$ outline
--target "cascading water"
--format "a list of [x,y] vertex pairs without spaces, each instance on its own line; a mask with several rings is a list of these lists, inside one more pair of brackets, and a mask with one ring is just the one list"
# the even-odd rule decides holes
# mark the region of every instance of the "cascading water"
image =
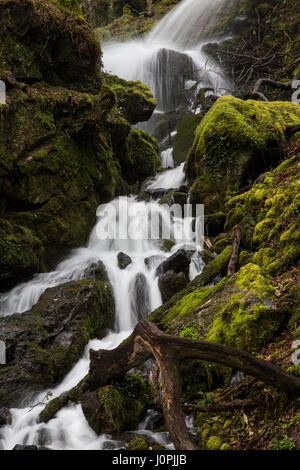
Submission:
[[[108,205],[101,205],[98,210],[98,222],[92,232],[87,246],[76,250],[52,272],[37,275],[30,281],[19,285],[0,298],[0,315],[24,312],[32,307],[46,289],[69,281],[85,278],[95,264],[100,260],[105,264],[115,297],[116,313],[115,331],[111,332],[102,340],[95,339],[89,342],[82,357],[60,384],[51,390],[51,399],[72,388],[87,374],[89,366],[89,349],[112,349],[118,346],[131,332],[136,322],[162,303],[155,270],[157,266],[167,255],[162,249],[160,240],[131,238],[99,240],[98,229]],[[107,70],[127,79],[139,79],[148,84],[158,100],[159,109],[166,111],[177,107],[178,97],[188,81],[199,77],[201,70],[202,83],[209,83],[217,91],[227,87],[227,82],[202,53],[197,41],[197,30],[214,18],[216,12],[226,0],[184,0],[157,25],[144,40],[127,43],[106,45],[104,49],[104,62]],[[52,449],[118,449],[126,447],[124,442],[114,440],[108,435],[97,436],[87,424],[79,404],[63,408],[49,423],[39,423],[38,417],[48,390],[35,396],[26,407],[11,410],[12,423],[1,429],[0,448],[11,449],[17,444],[32,445],[44,445]],[[202,270],[202,262],[197,253],[201,249],[194,237],[191,217],[170,219],[165,208],[154,201],[138,203],[135,197],[121,197],[109,203],[115,210],[114,220],[108,220],[109,227],[117,219],[117,229],[127,233],[130,222],[124,216],[124,206],[138,205],[139,210],[134,218],[135,227],[143,227],[153,212],[160,216],[162,226],[168,228],[175,243],[172,252],[187,244],[196,250],[190,264],[190,279]],[[148,189],[175,189],[186,181],[182,164],[176,168],[163,172],[148,184]],[[173,448],[167,433],[154,433],[149,424],[153,416],[149,410],[147,417],[135,433],[142,433],[169,449]],[[120,251],[129,255],[132,261],[125,269],[120,269],[117,256]],[[163,155],[163,164],[166,168],[174,166],[172,151],[169,147]],[[176,238],[178,225],[182,228],[182,237]],[[206,72],[207,63],[211,70]],[[145,258],[152,260],[146,264]]]
[[[72,388],[87,374],[89,365],[89,349],[114,349],[130,334],[137,321],[144,317],[161,304],[161,296],[158,286],[158,279],[155,273],[156,267],[167,255],[162,249],[160,239],[129,238],[128,228],[134,221],[136,229],[145,226],[151,215],[160,217],[162,227],[174,240],[176,244],[173,248],[173,252],[183,245],[195,243],[191,226],[192,218],[175,218],[170,221],[168,210],[155,202],[137,202],[135,197],[122,197],[99,207],[97,212],[98,221],[91,234],[87,247],[76,250],[52,272],[35,276],[31,281],[21,284],[0,299],[2,316],[17,312],[22,313],[36,303],[43,292],[48,288],[71,280],[84,278],[99,259],[105,264],[114,293],[116,308],[116,319],[115,332],[110,332],[104,340],[92,340],[86,347],[84,355],[60,385],[51,390],[51,399]],[[2,429],[3,440],[0,436],[0,448],[11,449],[17,444],[29,444],[44,445],[53,449],[99,449],[124,447],[124,442],[114,441],[107,435],[97,436],[89,427],[83,415],[80,405],[71,406],[60,411],[55,419],[46,424],[38,422],[38,416],[44,405],[12,410],[12,424]],[[99,226],[108,208],[112,209],[112,219],[106,222],[111,228],[117,220],[116,233],[123,233],[125,238],[101,240],[98,235]],[[120,269],[117,256],[120,251],[126,252],[133,260],[126,269]],[[154,433],[151,439],[171,448],[171,444],[166,433]],[[31,401],[31,405],[42,403],[48,390],[39,394]],[[133,220],[124,217],[134,206],[137,210]],[[191,273],[196,275],[199,270],[196,263],[192,262]],[[146,258],[154,258],[154,263],[145,263]],[[178,232],[183,236],[176,240]],[[179,225],[183,230],[177,230]]]
[[180,103],[180,95],[185,89],[186,82],[190,80],[201,81],[201,86],[213,88],[215,92],[220,94],[229,89],[230,85],[220,69],[213,61],[202,52],[202,44],[199,44],[199,34],[203,28],[213,23],[218,12],[227,0],[184,0],[163,18],[143,40],[132,41],[121,43],[103,44],[103,55],[104,66],[107,71],[129,80],[140,80],[149,86],[157,101],[159,110],[164,111],[174,110]]
[[172,148],[168,148],[168,149],[162,152],[161,154],[162,166],[165,168],[172,168],[174,167],[173,150]]

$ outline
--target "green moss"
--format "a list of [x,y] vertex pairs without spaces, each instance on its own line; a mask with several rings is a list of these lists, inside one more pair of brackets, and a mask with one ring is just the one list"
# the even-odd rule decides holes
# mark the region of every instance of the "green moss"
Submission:
[[136,437],[129,442],[127,448],[129,450],[148,450],[148,444],[145,438],[140,437]]
[[156,102],[149,88],[140,81],[126,81],[116,76],[107,74],[103,74],[104,82],[116,93],[118,109],[121,115],[132,124],[136,124],[139,122],[147,121],[151,116],[156,106]]
[[175,242],[171,240],[166,239],[164,240],[163,241],[162,246],[165,251],[170,252],[173,247],[175,244]]
[[220,450],[231,450],[231,446],[227,443],[225,443],[221,445]]
[[178,164],[184,162],[189,150],[193,143],[194,135],[195,131],[200,120],[199,116],[195,116],[194,114],[187,114],[177,125],[176,130],[177,132],[174,139],[173,157],[175,162]]
[[220,449],[222,445],[222,440],[217,436],[211,436],[208,440],[206,445],[208,450],[220,450]]
[[[97,29],[97,35],[101,41],[112,39],[122,41],[132,39],[145,35],[156,23],[159,20],[180,1],[178,0],[161,0],[161,1],[153,4],[153,9],[154,17],[147,17],[143,15],[137,16],[136,11],[137,10],[136,5],[134,11],[130,8],[123,8],[123,3],[121,8],[118,2],[114,1],[114,7],[113,9],[114,15],[111,22],[106,26]],[[127,3],[137,3],[133,0],[131,0]]]
[[167,323],[174,319],[174,317],[178,321],[191,314],[195,310],[197,306],[201,305],[204,299],[208,297],[212,290],[212,288],[208,287],[204,287],[200,289],[185,296],[174,305],[163,318],[163,322]]
[[141,182],[150,176],[154,175],[161,164],[157,141],[144,131],[140,129],[132,129],[126,141],[127,151],[127,156],[121,163],[123,173],[126,180],[130,185],[138,181]]
[[2,219],[0,222],[0,250],[1,254],[0,269],[0,282],[3,287],[9,286],[13,282],[20,280],[24,277],[29,276],[40,269],[42,268],[43,249],[41,241],[27,228],[16,224],[13,224],[6,220]]
[[247,183],[246,177],[249,179],[268,169],[283,156],[282,145],[285,141],[283,130],[284,125],[299,123],[300,119],[299,107],[293,103],[285,102],[273,102],[243,101],[231,96],[224,96],[218,100],[202,120],[196,131],[194,143],[188,156],[185,168],[188,179],[194,182],[191,195],[193,202],[200,202],[205,204],[209,212],[213,212],[219,209],[223,209],[226,197],[233,195],[243,184]]
[[49,403],[46,406],[42,411],[39,416],[40,421],[46,423],[55,416],[58,411],[62,408],[62,400],[58,397],[54,399]]
[[[39,0],[6,0],[1,3],[1,23],[0,36],[2,47],[0,54],[1,70],[10,70],[16,78],[22,81],[43,80],[56,85],[67,85],[71,88],[90,90],[100,89],[101,84],[99,72],[101,50],[93,32],[81,16],[81,9],[77,0],[53,0],[49,1]],[[74,82],[74,77],[78,78]]]
[[94,394],[93,399],[87,397],[87,404],[83,403],[83,411],[89,423],[96,433],[101,434],[105,432],[117,432],[135,429],[146,410],[151,396],[150,387],[147,381],[140,376],[135,374],[126,374],[120,385],[108,385],[100,389]]

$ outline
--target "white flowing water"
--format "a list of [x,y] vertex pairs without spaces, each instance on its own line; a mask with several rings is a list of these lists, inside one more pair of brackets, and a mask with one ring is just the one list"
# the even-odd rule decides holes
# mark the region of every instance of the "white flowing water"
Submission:
[[162,166],[165,168],[174,168],[173,149],[174,148],[168,148],[168,149],[164,151],[163,150],[161,154]]
[[147,190],[166,189],[172,188],[173,189],[179,188],[184,183],[185,179],[184,167],[184,163],[171,170],[164,171],[160,173],[155,177],[153,181],[149,182],[147,185]]
[[112,42],[103,45],[103,60],[106,71],[117,75],[128,80],[140,80],[149,86],[157,101],[159,110],[164,111],[174,110],[180,103],[182,93],[186,88],[185,84],[191,80],[200,81],[202,86],[213,88],[217,94],[222,94],[230,88],[230,84],[223,74],[221,69],[207,56],[202,52],[202,45],[199,41],[200,32],[205,27],[213,23],[219,10],[228,0],[184,0],[164,17],[144,39],[119,43]]
[[[137,202],[135,197],[121,197],[109,203],[99,206],[97,213],[98,221],[91,233],[87,246],[76,250],[52,272],[37,275],[30,281],[17,286],[0,299],[2,316],[17,312],[21,314],[35,304],[46,289],[68,281],[84,278],[92,266],[100,260],[105,264],[114,293],[116,308],[116,319],[115,332],[111,332],[102,340],[93,340],[87,345],[83,356],[58,387],[37,394],[28,407],[12,410],[12,424],[1,429],[0,448],[11,449],[17,444],[35,445],[45,445],[52,449],[93,449],[124,448],[125,442],[114,441],[110,435],[97,436],[90,428],[83,415],[80,405],[69,406],[60,411],[54,419],[45,424],[39,422],[38,417],[45,404],[33,406],[43,401],[48,391],[52,392],[51,399],[72,388],[87,374],[89,366],[89,349],[112,349],[118,346],[131,332],[139,318],[134,307],[137,301],[134,285],[137,276],[144,276],[144,297],[148,299],[146,315],[161,304],[161,297],[155,272],[157,265],[168,256],[161,248],[161,243],[159,239],[130,238],[130,226],[134,226],[134,233],[138,232],[140,227],[144,227],[151,216],[160,216],[162,228],[169,233],[175,242],[172,253],[182,246],[193,244],[198,251],[202,248],[197,246],[192,229],[192,219],[170,218],[166,208],[155,202]],[[123,237],[104,240],[99,239],[99,226],[103,227],[104,217],[108,217],[107,224],[113,233]],[[117,255],[121,251],[131,256],[132,262],[126,269],[119,269]],[[151,433],[151,439],[172,449],[167,433]],[[191,261],[191,278],[202,269],[202,264],[197,265],[198,260]],[[152,263],[146,265],[144,259],[154,255]],[[149,430],[145,435],[149,436]]]
[[[143,280],[143,316],[161,304],[161,297],[155,272],[158,263],[167,256],[158,240],[128,237],[103,240],[99,240],[99,228],[107,211],[112,215],[108,220],[109,229],[117,219],[115,230],[127,233],[133,221],[123,217],[129,207],[138,206],[138,210],[133,217],[135,231],[144,226],[153,212],[159,215],[165,228],[169,228],[170,236],[175,242],[172,252],[185,245],[196,250],[190,264],[190,279],[194,278],[204,266],[198,254],[201,248],[192,230],[192,218],[169,218],[166,209],[155,202],[137,202],[134,197],[122,197],[98,208],[98,221],[90,236],[87,246],[76,250],[52,272],[37,275],[30,281],[19,285],[0,298],[0,315],[25,312],[35,304],[46,289],[73,280],[84,279],[98,260],[105,264],[115,297],[116,311],[115,331],[111,332],[102,340],[94,339],[86,346],[83,356],[59,385],[36,395],[27,407],[11,410],[13,423],[2,428],[0,436],[0,448],[11,449],[17,444],[32,445],[44,445],[52,449],[120,449],[125,447],[125,442],[116,441],[109,435],[97,436],[89,426],[79,405],[64,407],[48,424],[40,423],[38,417],[45,404],[45,395],[51,391],[51,399],[72,388],[87,374],[89,366],[89,349],[112,349],[118,346],[131,332],[141,313],[136,308],[137,298],[136,283],[138,278]],[[148,84],[157,99],[159,109],[166,111],[175,107],[177,103],[177,96],[185,87],[189,79],[201,76],[202,83],[209,83],[218,93],[227,87],[227,82],[220,71],[202,52],[197,39],[197,32],[205,25],[212,21],[225,0],[184,0],[162,20],[144,40],[118,44],[109,44],[104,47],[104,62],[107,70],[127,79],[140,80]],[[176,168],[161,173],[149,184],[148,189],[171,189],[179,187],[185,180],[182,164]],[[150,414],[135,433],[143,433],[168,448],[173,448],[167,433],[154,433],[149,427]],[[132,262],[124,271],[118,267],[117,255],[121,250],[131,257]],[[163,156],[165,167],[172,166],[172,152],[169,148]],[[144,259],[154,255],[153,261],[146,266]],[[176,237],[178,227],[182,229],[180,237]],[[182,72],[188,69],[188,77]],[[108,208],[115,208],[110,213]]]

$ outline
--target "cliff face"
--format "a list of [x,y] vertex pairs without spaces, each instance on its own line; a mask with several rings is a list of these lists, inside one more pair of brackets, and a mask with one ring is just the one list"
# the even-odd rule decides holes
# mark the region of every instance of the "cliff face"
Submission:
[[[3,290],[35,272],[53,265],[67,250],[84,242],[95,221],[95,214],[98,204],[110,200],[117,194],[127,193],[130,189],[128,184],[137,185],[145,178],[154,174],[160,163],[156,141],[145,133],[132,130],[127,118],[132,122],[149,119],[156,104],[149,90],[141,84],[133,82],[127,87],[125,80],[118,84],[117,91],[112,78],[108,86],[103,85],[101,75],[101,50],[92,30],[83,17],[78,3],[34,0],[0,1],[1,45],[1,62],[0,77],[6,83],[7,93],[6,105],[0,105],[0,148],[1,238],[0,285]],[[134,108],[131,103],[137,96],[138,101]],[[136,167],[137,157],[140,165]],[[64,7],[72,7],[72,11]]]

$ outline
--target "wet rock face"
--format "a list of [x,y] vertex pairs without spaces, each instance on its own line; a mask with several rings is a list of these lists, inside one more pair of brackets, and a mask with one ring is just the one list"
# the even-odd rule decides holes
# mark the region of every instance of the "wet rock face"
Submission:
[[147,267],[149,270],[153,269],[157,267],[164,261],[165,257],[166,256],[160,255],[154,255],[144,259],[144,262]]
[[126,254],[122,252],[121,252],[117,254],[119,268],[123,270],[127,268],[127,266],[131,264],[132,263],[132,259]]
[[84,276],[86,279],[90,278],[95,279],[99,281],[108,283],[109,281],[108,274],[106,268],[104,264],[101,260],[99,260],[90,265]]
[[162,48],[146,65],[149,73],[153,78],[154,82],[151,88],[154,92],[159,108],[172,111],[180,104],[182,94],[185,88],[185,82],[187,78],[194,79],[194,74],[193,61],[189,56],[183,53],[173,50]]
[[173,295],[179,292],[185,288],[188,282],[186,276],[182,273],[177,274],[172,272],[168,272],[160,276],[158,282],[159,287],[161,292],[162,298],[163,303],[164,303],[171,299]]
[[109,432],[113,432],[128,431],[137,428],[138,424],[145,413],[151,396],[150,387],[147,381],[138,375],[134,374],[127,374],[119,385],[108,385],[94,392],[89,392],[83,395],[81,402],[83,412],[91,428],[98,434]]
[[150,313],[151,309],[149,289],[148,283],[146,277],[142,273],[138,273],[130,286],[131,300],[131,309],[136,321],[142,320],[144,318]]
[[[148,119],[156,104],[148,87],[139,82],[116,82],[114,77],[107,86],[101,74],[101,50],[91,27],[80,15],[79,0],[2,0],[0,6],[0,42],[3,46],[0,56],[0,79],[5,82],[7,90],[7,105],[0,107],[0,177],[1,199],[0,250],[0,290],[6,290],[37,272],[52,270],[58,261],[72,249],[84,244],[95,222],[97,206],[130,191],[129,184],[133,185],[154,174],[160,163],[157,143],[145,132],[132,128],[124,116],[133,121]],[[90,1],[84,3],[102,3]]]
[[54,384],[64,376],[78,359],[89,339],[96,337],[100,338],[105,334],[105,330],[114,326],[114,303],[112,291],[108,285],[96,280],[82,280],[72,282],[56,287],[47,289],[38,302],[30,311],[20,314],[15,314],[0,319],[0,337],[6,344],[7,365],[1,367],[0,382],[0,406],[10,406],[16,403],[32,390],[37,390]]
[[8,408],[0,408],[0,427],[6,425],[11,424],[12,418],[10,411]]
[[184,249],[180,249],[160,264],[156,271],[156,275],[160,276],[170,271],[176,273],[184,273],[185,276],[188,277],[189,273],[190,258],[187,253]]

